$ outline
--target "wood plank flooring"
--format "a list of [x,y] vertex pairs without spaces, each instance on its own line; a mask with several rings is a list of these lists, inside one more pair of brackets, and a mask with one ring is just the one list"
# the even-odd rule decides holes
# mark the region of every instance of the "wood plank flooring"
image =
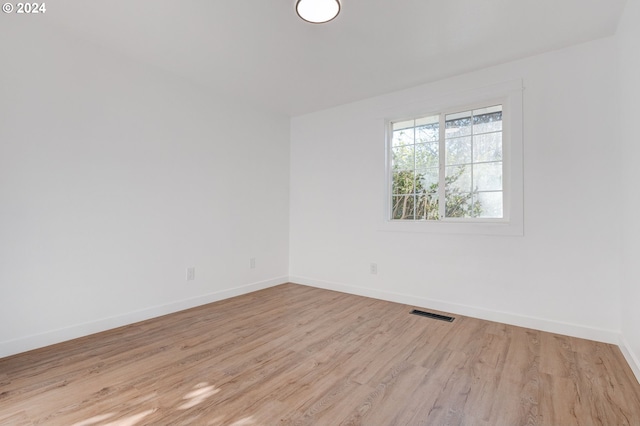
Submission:
[[292,284],[287,284],[0,360],[0,425],[236,425],[559,425],[640,425],[640,386],[616,346],[459,316],[452,324],[408,314],[414,307]]

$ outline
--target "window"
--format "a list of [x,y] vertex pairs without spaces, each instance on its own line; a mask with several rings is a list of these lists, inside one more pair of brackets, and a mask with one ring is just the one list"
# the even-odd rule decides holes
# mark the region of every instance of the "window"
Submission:
[[435,85],[429,85],[406,92],[380,110],[381,127],[384,131],[382,152],[386,153],[381,177],[385,193],[380,198],[381,212],[379,230],[393,232],[522,236],[524,232],[524,167],[523,83],[521,79],[483,85],[463,79],[455,79]]
[[488,104],[479,107],[440,113],[407,120],[390,122],[391,199],[390,220],[402,221],[479,220],[505,220],[505,189],[503,185],[503,104]]

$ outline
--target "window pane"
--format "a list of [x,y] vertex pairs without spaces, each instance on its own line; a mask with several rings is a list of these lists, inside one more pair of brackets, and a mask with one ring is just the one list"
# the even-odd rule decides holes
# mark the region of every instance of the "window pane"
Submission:
[[421,144],[415,145],[415,152],[416,160],[415,165],[416,169],[421,169],[434,167],[438,167],[439,161],[439,142],[430,142],[432,143]]
[[501,131],[496,133],[488,133],[481,135],[473,136],[473,162],[498,161],[502,160],[502,135]]
[[474,116],[473,119],[473,133],[475,134],[488,132],[501,131],[502,129],[502,105],[485,108],[473,111]]
[[492,163],[487,163],[475,164],[473,167],[473,184],[475,189],[481,191],[487,191],[502,190],[502,162],[496,162]]
[[392,196],[392,219],[399,220],[414,219],[414,205],[415,197],[412,195],[406,195],[402,196]]
[[446,138],[465,136],[471,134],[471,111],[461,113],[451,114],[447,114],[445,121],[445,132]]
[[445,141],[446,163],[447,165],[466,164],[471,162],[471,137],[465,137],[461,138],[448,139]]
[[456,191],[461,192],[472,192],[471,183],[471,168],[466,166],[453,166],[451,167],[446,167],[445,182],[445,190],[447,193]]
[[434,168],[416,172],[416,193],[423,193],[425,192],[437,194],[438,190],[439,182],[439,168]]
[[393,154],[392,165],[394,171],[399,170],[412,170],[415,168],[414,155],[414,146],[400,146],[392,149]]
[[415,179],[413,171],[399,171],[393,173],[392,194],[414,194],[414,184]]
[[415,218],[422,220],[439,220],[439,212],[438,193],[427,193],[426,194],[416,195],[416,209]]
[[439,141],[439,124],[437,121],[436,123],[422,126],[416,127],[416,143],[434,141]]
[[445,216],[451,218],[463,218],[474,217],[474,214],[477,208],[474,211],[474,205],[477,207],[477,203],[473,203],[473,194],[456,191],[449,193],[446,197]]
[[[503,218],[503,105],[493,105],[487,107],[447,114],[440,114],[391,123],[391,158],[392,174],[391,215],[393,220],[440,220],[438,204],[442,205],[446,218]],[[444,141],[441,140],[441,120],[445,122]],[[445,198],[440,199],[440,189]],[[445,186],[444,190],[440,185],[442,181]],[[441,143],[445,152],[440,150]]]
[[477,216],[481,218],[503,218],[503,192],[481,192],[477,194],[478,203],[480,206],[480,210]]
[[408,128],[410,129],[397,130],[393,132],[392,142],[392,146],[395,147],[405,145],[409,145],[414,143],[414,128]]

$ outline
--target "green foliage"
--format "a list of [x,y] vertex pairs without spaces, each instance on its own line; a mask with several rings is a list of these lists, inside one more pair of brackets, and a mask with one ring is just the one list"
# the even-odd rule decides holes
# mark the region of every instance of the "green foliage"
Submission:
[[[410,220],[414,219],[423,220],[439,220],[438,184],[434,183],[425,188],[423,182],[424,174],[416,173],[412,170],[394,170],[393,181],[392,218],[396,220]],[[455,184],[464,172],[465,166],[460,166],[456,174],[445,177],[445,191],[446,195],[445,210],[446,217],[478,217],[482,212],[481,204],[474,195],[477,194],[477,189],[469,193],[462,192]]]
[[[445,177],[445,191],[446,195],[445,214],[446,217],[477,217],[481,215],[482,211],[482,207],[480,202],[477,198],[477,189],[475,189],[470,193],[465,193],[461,192],[459,187],[455,186],[454,184],[460,177],[464,173],[465,167],[461,166],[456,174]],[[473,201],[474,197],[477,201]]]
[[[482,217],[483,213],[490,214],[496,207],[488,197],[484,210],[478,196],[478,187],[471,188],[471,167],[481,177],[475,176],[477,181],[483,183],[483,193],[501,190],[502,174],[502,105],[488,107],[444,116],[444,144],[440,142],[439,126],[443,119],[442,115],[407,121],[394,124],[391,149],[393,170],[392,195],[392,218],[396,220],[439,220],[441,208],[446,218]],[[444,179],[444,188],[439,188],[438,165],[443,159],[446,165],[447,175]],[[439,206],[439,189],[444,191],[444,206]],[[476,167],[470,164],[484,163]]]

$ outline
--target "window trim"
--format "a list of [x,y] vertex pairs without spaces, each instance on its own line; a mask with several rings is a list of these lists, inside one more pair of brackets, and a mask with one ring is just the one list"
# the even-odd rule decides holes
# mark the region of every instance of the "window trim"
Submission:
[[[384,121],[385,128],[384,137],[384,183],[385,193],[383,206],[384,214],[380,230],[385,231],[496,235],[513,235],[520,236],[524,234],[523,204],[523,88],[521,79],[476,89],[452,94],[402,107],[388,114]],[[464,111],[492,104],[503,104],[503,218],[445,218],[438,220],[393,220],[390,213],[392,200],[391,139],[391,123],[418,117]]]

